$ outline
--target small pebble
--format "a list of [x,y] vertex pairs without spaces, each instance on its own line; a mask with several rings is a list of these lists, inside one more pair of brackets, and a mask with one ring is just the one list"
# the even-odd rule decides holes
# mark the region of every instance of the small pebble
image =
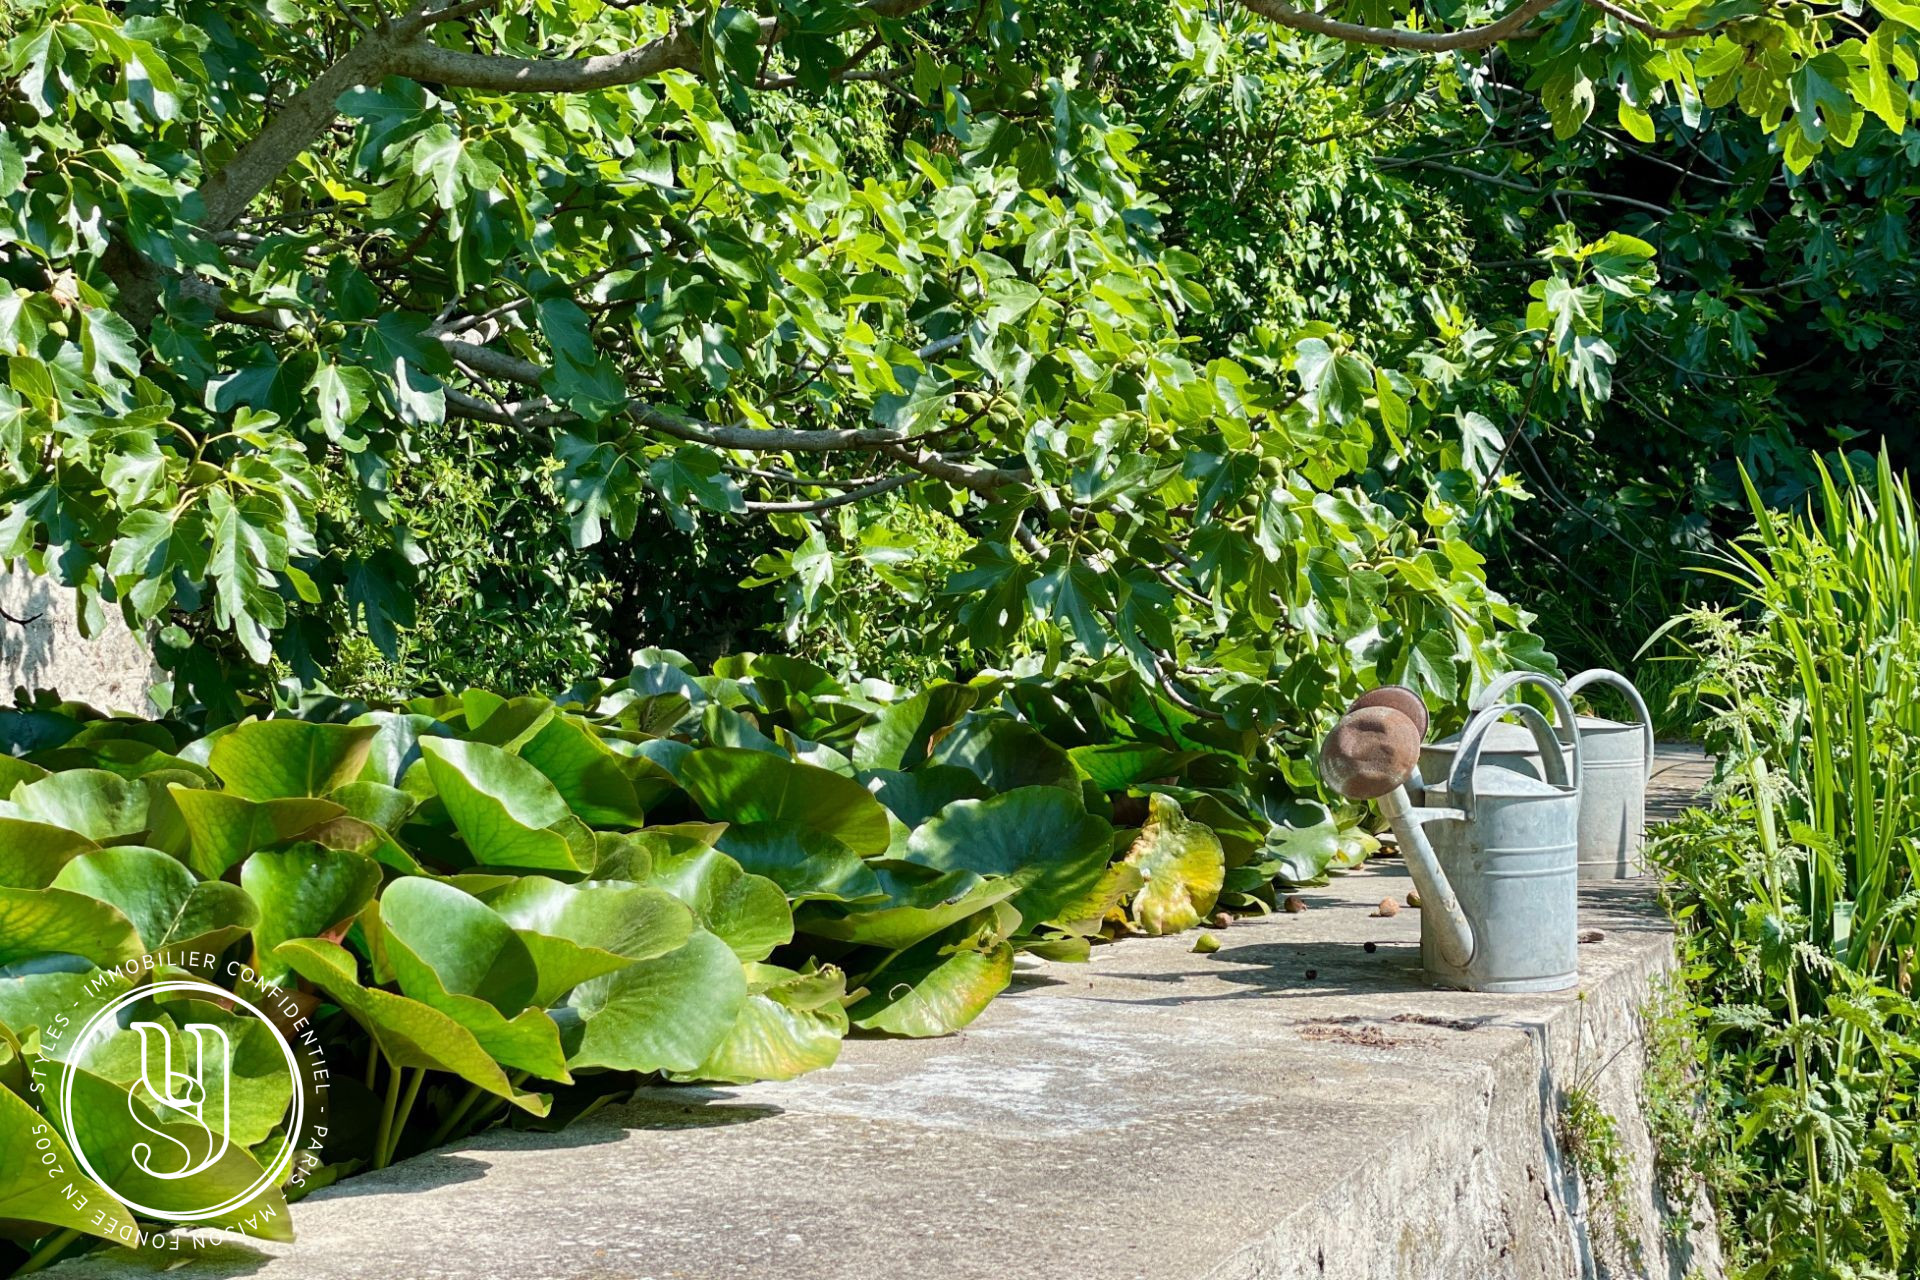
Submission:
[[1582,930],[1577,937],[1580,944],[1589,944],[1601,942],[1605,937],[1604,931],[1598,929]]
[[1314,980],[1318,977],[1317,969],[1309,969],[1305,971],[1305,978],[1308,980]]
[[1363,945],[1365,952],[1371,954],[1376,952],[1377,948],[1377,944],[1372,941],[1366,941]]
[[1400,909],[1399,905],[1390,898],[1383,898],[1378,905],[1376,911],[1372,914],[1377,917],[1391,918],[1397,915]]
[[1283,911],[1292,914],[1297,914],[1306,911],[1306,903],[1297,895],[1288,895],[1283,901]]
[[1415,890],[1409,892],[1406,896],[1406,905],[1417,910],[1422,906],[1419,892]]
[[1217,928],[1227,928],[1233,923],[1234,917],[1226,911],[1216,912],[1212,919],[1212,924]]
[[1211,933],[1202,932],[1196,940],[1192,948],[1193,953],[1208,954],[1216,952],[1220,949],[1221,943],[1217,936]]

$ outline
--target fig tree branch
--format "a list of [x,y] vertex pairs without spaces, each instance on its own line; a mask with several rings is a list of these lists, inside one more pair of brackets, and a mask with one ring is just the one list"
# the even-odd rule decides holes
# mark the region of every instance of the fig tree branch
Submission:
[[1663,28],[1619,5],[1606,0],[1584,0],[1588,5],[1655,40],[1671,41],[1710,35],[1711,28],[1689,27]]
[[1239,0],[1246,10],[1290,29],[1364,45],[1428,52],[1483,49],[1507,39],[1531,37],[1538,33],[1527,29],[1532,20],[1561,0],[1524,0],[1500,19],[1481,26],[1452,31],[1424,31],[1366,26],[1338,20],[1316,11],[1298,8],[1279,0]]
[[[436,45],[425,37],[434,24],[475,11],[477,6],[458,4],[436,10],[417,3],[396,18],[381,23],[266,120],[259,132],[203,183],[200,193],[207,209],[201,225],[213,234],[227,230],[261,192],[321,135],[337,116],[340,96],[358,85],[376,84],[391,74],[451,86],[503,92],[573,93],[634,84],[673,69],[700,70],[701,48],[696,29],[684,26],[629,50],[580,58],[526,58],[488,55]],[[848,16],[847,29],[903,18],[927,6],[933,0],[871,0]],[[784,34],[778,20],[761,19],[761,43],[770,45]]]
[[848,490],[834,496],[815,500],[760,502],[749,501],[745,503],[746,509],[754,513],[814,513],[854,504],[899,488],[916,479],[914,475],[907,474],[888,477],[864,486]]

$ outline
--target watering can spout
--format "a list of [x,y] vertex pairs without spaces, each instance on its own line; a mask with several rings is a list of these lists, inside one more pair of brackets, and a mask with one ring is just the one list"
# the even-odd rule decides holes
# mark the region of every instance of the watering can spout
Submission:
[[1475,937],[1468,919],[1423,829],[1423,821],[1441,817],[1462,817],[1459,811],[1427,809],[1416,812],[1403,786],[1378,799],[1379,808],[1394,830],[1406,864],[1420,894],[1423,921],[1434,930],[1434,940],[1448,963],[1465,970],[1471,963],[1475,950]]
[[1395,831],[1405,861],[1421,896],[1423,929],[1430,929],[1444,959],[1464,970],[1474,957],[1474,931],[1423,829],[1424,820],[1465,816],[1456,810],[1416,809],[1406,790],[1406,782],[1416,773],[1423,727],[1396,706],[1380,701],[1351,710],[1328,737],[1321,751],[1321,772],[1331,787],[1351,799],[1374,800]]

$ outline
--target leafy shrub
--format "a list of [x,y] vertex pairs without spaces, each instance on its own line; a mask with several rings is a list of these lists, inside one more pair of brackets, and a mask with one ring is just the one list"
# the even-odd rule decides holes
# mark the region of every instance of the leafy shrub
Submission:
[[1920,1010],[1910,992],[1920,957],[1920,770],[1920,530],[1910,484],[1883,459],[1873,480],[1836,483],[1822,472],[1820,514],[1769,514],[1750,488],[1760,532],[1730,557],[1752,617],[1710,611],[1693,615],[1695,646],[1703,665],[1696,690],[1718,712],[1709,729],[1725,788],[1713,810],[1694,813],[1659,840],[1656,853],[1676,883],[1696,1016],[1710,1035],[1710,1079],[1702,1094],[1730,1148],[1714,1182],[1732,1237],[1761,1272],[1824,1277],[1909,1276],[1918,1266],[1910,1225],[1920,1189],[1914,1142],[1920,1126]]
[[[1365,854],[1369,840],[1299,792],[1298,764],[1264,759],[1253,735],[1189,716],[1125,672],[1103,680],[996,676],[902,693],[877,682],[853,688],[790,656],[731,657],[700,677],[677,655],[652,650],[626,680],[586,682],[557,701],[471,691],[378,708],[328,699],[299,718],[254,719],[206,732],[183,721],[108,718],[76,704],[45,703],[0,716],[0,1063],[0,1153],[22,1153],[45,1120],[27,1075],[70,1056],[91,1089],[132,1096],[92,1054],[125,1051],[128,1029],[85,1051],[48,1033],[53,1017],[108,968],[165,955],[137,984],[189,952],[240,962],[310,1005],[333,1078],[330,1132],[310,1187],[497,1122],[558,1126],[649,1078],[730,1081],[789,1078],[833,1063],[848,1031],[935,1037],[967,1025],[1010,980],[1016,950],[1075,960],[1105,938],[1186,930],[1226,906],[1271,904],[1275,877],[1298,883]],[[37,1267],[97,1227],[46,1197],[37,1165],[0,1160],[0,1210]],[[284,1207],[271,1190],[234,1212]],[[149,994],[135,1016],[168,1016]],[[243,1145],[266,1142],[273,1115]]]

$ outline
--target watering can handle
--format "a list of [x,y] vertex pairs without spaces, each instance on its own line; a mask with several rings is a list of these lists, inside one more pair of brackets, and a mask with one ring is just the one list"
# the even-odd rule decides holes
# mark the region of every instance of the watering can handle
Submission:
[[1643,731],[1646,776],[1650,779],[1653,771],[1655,754],[1655,735],[1650,713],[1640,692],[1624,675],[1608,669],[1596,668],[1581,672],[1570,679],[1565,686],[1565,692],[1570,697],[1592,684],[1605,684],[1613,686],[1625,695],[1633,707]]
[[1548,773],[1548,782],[1560,788],[1572,785],[1568,763],[1551,725],[1539,711],[1530,705],[1515,702],[1494,705],[1477,712],[1462,734],[1448,782],[1449,797],[1468,817],[1472,815],[1476,799],[1473,780],[1485,736],[1495,723],[1517,714],[1532,733],[1542,753],[1542,762]]
[[[1490,684],[1473,706],[1475,710],[1497,704],[1512,690],[1524,685],[1532,685],[1542,689],[1552,706],[1559,725],[1557,732],[1560,744],[1570,755],[1569,766],[1572,778],[1577,782],[1581,775],[1582,756],[1578,721],[1570,699],[1571,689],[1564,688],[1550,677],[1533,671],[1521,670],[1507,673]],[[1541,743],[1541,752],[1546,753],[1546,744]]]

